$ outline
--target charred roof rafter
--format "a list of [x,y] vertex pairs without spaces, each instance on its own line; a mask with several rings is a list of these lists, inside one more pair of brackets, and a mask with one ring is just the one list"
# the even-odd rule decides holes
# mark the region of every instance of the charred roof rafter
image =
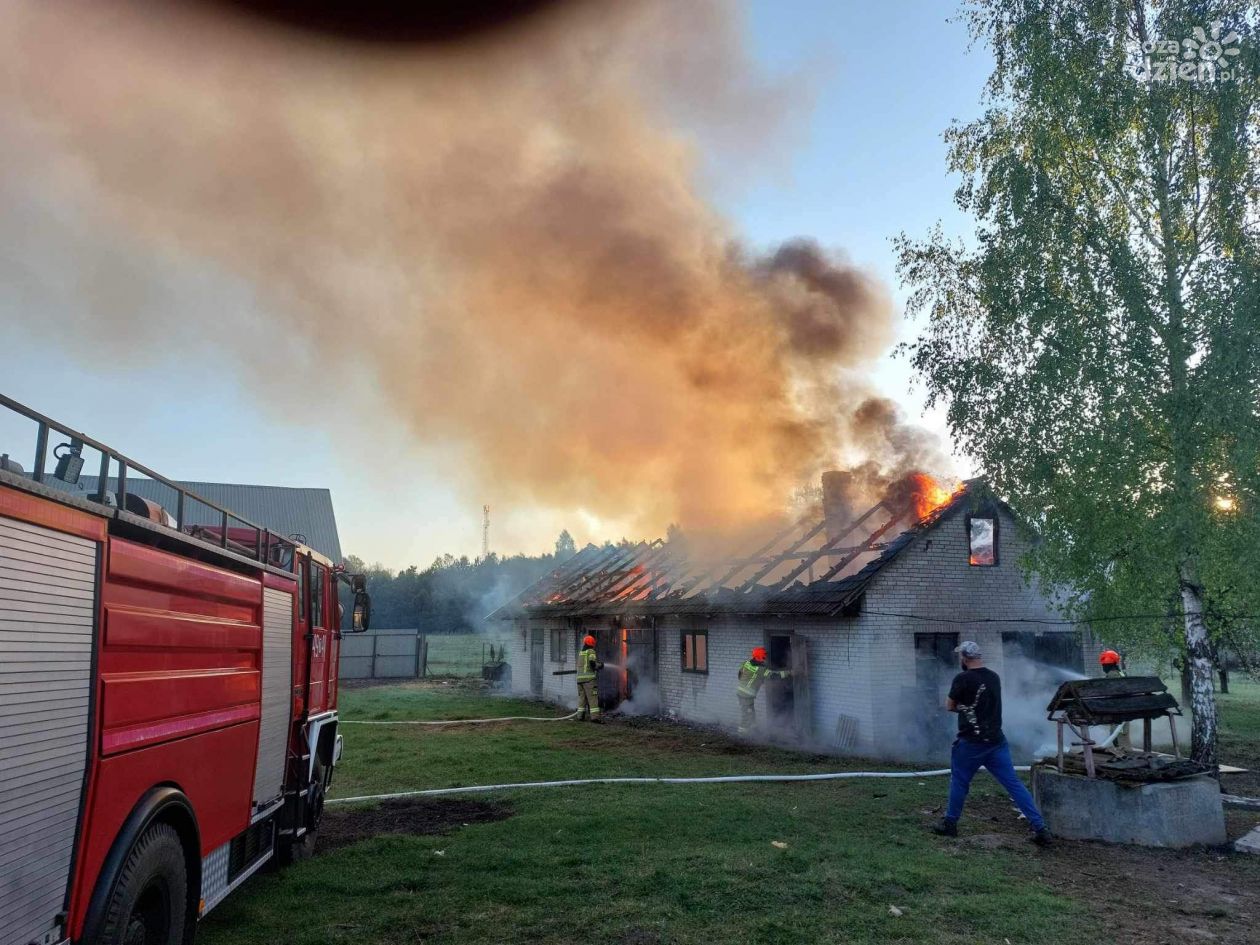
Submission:
[[[507,618],[523,613],[535,615],[634,615],[725,612],[836,615],[851,615],[868,582],[919,534],[939,523],[944,516],[963,506],[976,484],[969,481],[923,518],[916,518],[913,508],[892,505],[886,496],[857,518],[835,530],[815,548],[806,547],[834,523],[798,520],[783,528],[749,554],[730,557],[697,567],[684,557],[680,547],[661,540],[597,549],[590,545],[563,566],[494,613],[492,617]],[[882,510],[888,519],[861,538],[856,533]],[[898,524],[909,522],[909,527],[892,539],[883,540]],[[756,569],[735,588],[726,584],[750,569]],[[821,560],[828,567],[821,577],[814,578],[811,571]],[[808,584],[796,580],[808,570],[811,574]],[[776,571],[790,564],[783,576],[776,576]]]

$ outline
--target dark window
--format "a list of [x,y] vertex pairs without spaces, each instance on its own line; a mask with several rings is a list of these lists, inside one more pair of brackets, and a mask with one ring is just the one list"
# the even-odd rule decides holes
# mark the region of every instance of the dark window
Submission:
[[959,643],[959,633],[942,633],[922,632],[914,634],[914,643],[916,658],[916,675],[920,686],[937,686],[944,673],[952,674],[958,668],[958,658],[954,653],[954,649]]
[[325,628],[325,577],[326,573],[324,567],[311,561],[311,623],[313,627]]
[[967,519],[969,550],[969,564],[973,566],[996,566],[998,562],[998,525],[996,516],[974,516]]
[[[1004,674],[1022,657],[1044,667],[1067,669],[1079,673],[1084,673],[1083,655],[1079,636],[1074,632],[1056,631],[1006,631],[1001,635],[1005,668]],[[1063,680],[1055,679],[1056,683]]]
[[567,647],[568,643],[567,639],[568,633],[562,629],[551,629],[549,632],[550,640],[551,662],[563,664],[567,662]]
[[305,623],[308,611],[307,604],[307,579],[306,575],[307,565],[307,559],[299,559],[296,571],[298,580],[297,597],[298,597],[299,615],[301,621]]
[[681,634],[682,652],[682,672],[708,673],[707,654],[707,631],[685,631]]

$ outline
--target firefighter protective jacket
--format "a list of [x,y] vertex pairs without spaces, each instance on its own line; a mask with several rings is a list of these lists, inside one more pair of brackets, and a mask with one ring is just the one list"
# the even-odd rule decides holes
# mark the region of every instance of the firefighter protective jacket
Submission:
[[580,651],[578,657],[576,679],[578,683],[596,680],[596,670],[601,669],[603,664],[598,658],[593,648],[585,648]]
[[754,698],[766,679],[771,678],[787,678],[791,675],[789,671],[774,671],[748,660],[739,670],[737,691],[739,695],[749,698]]

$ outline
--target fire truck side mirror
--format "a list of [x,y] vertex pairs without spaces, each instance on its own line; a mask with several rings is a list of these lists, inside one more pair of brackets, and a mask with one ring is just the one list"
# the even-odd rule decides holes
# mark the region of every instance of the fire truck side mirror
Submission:
[[357,590],[355,594],[352,615],[352,625],[349,632],[366,632],[370,626],[371,604],[369,594],[364,590]]

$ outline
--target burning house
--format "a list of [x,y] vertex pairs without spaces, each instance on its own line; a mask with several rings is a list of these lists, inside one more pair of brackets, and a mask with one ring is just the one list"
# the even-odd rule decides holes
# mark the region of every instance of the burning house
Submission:
[[574,697],[572,671],[581,636],[592,634],[605,667],[599,682],[603,704],[734,728],[738,720],[735,675],[754,645],[767,647],[771,669],[791,669],[791,679],[768,681],[757,706],[763,737],[840,751],[913,760],[938,758],[947,752],[954,720],[940,709],[957,664],[952,649],[963,639],[976,639],[1017,700],[1020,686],[1036,677],[1038,709],[1045,704],[1046,669],[1066,678],[1082,670],[1083,643],[1075,628],[1061,624],[1044,589],[1026,582],[1018,564],[1027,542],[1009,507],[974,479],[951,491],[919,473],[907,477],[864,513],[854,515],[842,489],[842,473],[824,475],[821,514],[796,522],[749,552],[714,563],[691,560],[683,541],[586,548],[490,617],[509,625],[513,691],[572,704]]

